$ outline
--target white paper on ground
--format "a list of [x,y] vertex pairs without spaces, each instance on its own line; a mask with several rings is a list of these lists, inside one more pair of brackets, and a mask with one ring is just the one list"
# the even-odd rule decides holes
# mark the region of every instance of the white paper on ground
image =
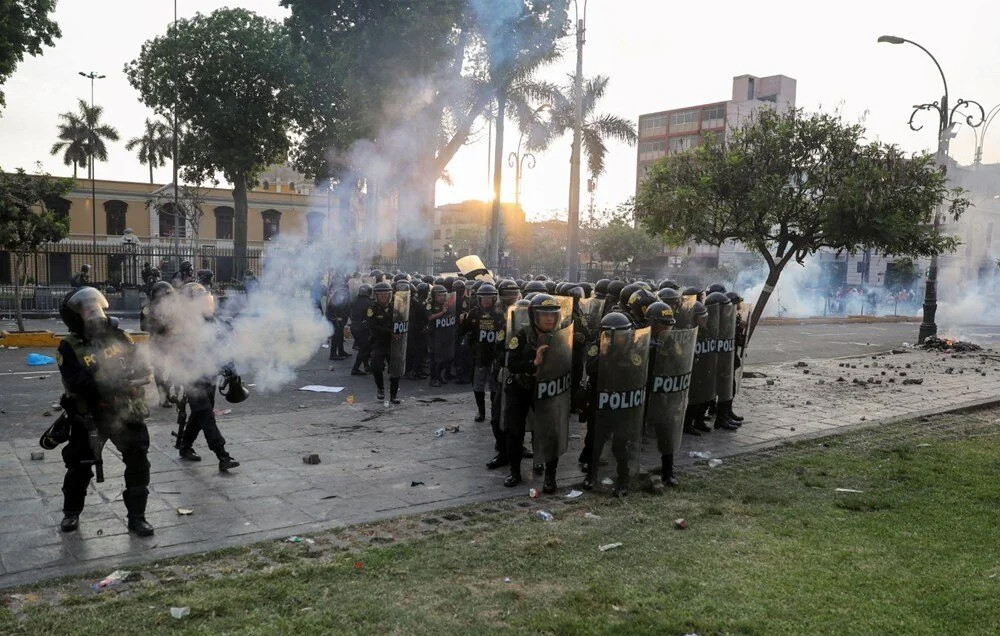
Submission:
[[318,385],[308,385],[297,389],[301,391],[306,391],[326,393],[337,393],[342,391],[345,387],[328,386]]

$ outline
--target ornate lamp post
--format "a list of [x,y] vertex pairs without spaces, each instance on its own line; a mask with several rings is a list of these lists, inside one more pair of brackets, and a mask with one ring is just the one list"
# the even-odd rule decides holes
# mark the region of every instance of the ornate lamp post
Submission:
[[986,113],[982,127],[973,127],[976,143],[974,158],[974,164],[977,171],[982,162],[982,157],[984,141],[989,128],[995,117],[1000,114],[1000,105],[999,103]]
[[[964,118],[966,124],[974,129],[983,124],[985,117],[984,108],[977,102],[960,98],[949,110],[949,94],[946,78],[936,58],[923,46],[911,40],[891,35],[884,35],[877,38],[880,43],[900,44],[909,43],[921,49],[931,58],[940,73],[944,88],[944,93],[940,101],[915,105],[908,123],[912,130],[919,131],[924,127],[913,124],[918,112],[932,110],[937,112],[939,121],[936,160],[939,166],[944,171],[950,138],[954,135],[954,130],[959,121],[954,117],[959,109],[969,109],[972,114],[958,113],[959,118]],[[922,343],[927,338],[936,335],[937,331],[935,320],[937,306],[936,285],[938,258],[936,254],[932,256],[926,280],[923,310],[923,320],[919,328],[918,343]],[[939,227],[939,213],[935,211],[933,225],[935,232]]]

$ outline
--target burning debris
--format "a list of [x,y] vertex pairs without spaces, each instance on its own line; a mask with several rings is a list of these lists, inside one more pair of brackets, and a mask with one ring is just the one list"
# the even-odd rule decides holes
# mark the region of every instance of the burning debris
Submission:
[[933,336],[926,339],[923,343],[917,346],[926,350],[933,350],[947,352],[957,352],[961,353],[981,351],[982,347],[973,343],[945,338],[938,338]]

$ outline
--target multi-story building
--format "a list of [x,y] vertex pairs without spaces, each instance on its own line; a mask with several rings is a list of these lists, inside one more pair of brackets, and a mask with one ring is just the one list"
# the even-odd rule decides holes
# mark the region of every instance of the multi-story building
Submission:
[[[467,200],[462,202],[443,205],[436,208],[434,218],[433,253],[435,261],[444,260],[448,251],[447,245],[459,257],[482,250],[486,244],[492,206],[491,202],[476,200]],[[501,212],[503,227],[503,249],[517,252],[524,244],[526,232],[525,213],[518,203],[501,203]]]

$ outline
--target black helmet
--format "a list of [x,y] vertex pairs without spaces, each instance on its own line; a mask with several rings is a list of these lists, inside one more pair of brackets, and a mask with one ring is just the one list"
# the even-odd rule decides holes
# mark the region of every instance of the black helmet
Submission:
[[519,278],[514,281],[518,288],[522,288],[525,284],[525,280]]
[[680,293],[676,289],[668,287],[663,287],[656,294],[660,301],[665,303],[675,310],[680,307],[680,305],[682,298]]
[[653,291],[653,287],[648,281],[642,280],[637,280],[635,284],[641,288],[651,292]]
[[239,403],[244,401],[249,397],[250,393],[248,389],[244,386],[241,376],[234,373],[224,375],[222,383],[219,386],[219,393],[230,403]]
[[630,297],[627,306],[634,319],[640,320],[644,319],[648,307],[658,301],[657,297],[643,287],[634,292]]
[[424,275],[421,279],[423,282],[429,285],[434,284],[435,279],[434,276],[430,275]]
[[523,297],[523,299],[529,301],[539,294],[543,294],[546,292],[527,292]]
[[719,292],[725,294],[727,290],[726,290],[725,286],[719,283],[711,284],[707,289],[708,293]]
[[202,269],[197,271],[197,278],[199,283],[207,287],[212,285],[213,280],[214,276],[214,272],[209,269]]
[[85,264],[81,266],[81,272],[82,272],[86,273],[90,271],[91,267],[89,264]]
[[508,298],[515,297],[520,295],[520,288],[516,282],[509,279],[506,279],[499,282],[497,286],[498,293],[502,296]]
[[616,300],[620,308],[627,307],[629,300],[634,292],[639,290],[640,286],[634,283],[631,283],[622,287]]
[[401,272],[396,274],[393,277],[393,282],[405,281],[409,281],[409,276],[405,273]]
[[383,281],[385,275],[383,271],[378,269],[373,269],[369,275],[376,283]]
[[718,304],[721,305],[730,305],[730,300],[725,293],[715,291],[708,294],[705,300],[705,304],[706,306]]
[[[192,270],[193,266],[191,262],[187,260],[183,260],[180,265],[180,271],[184,272],[188,272]],[[89,270],[89,266],[87,266]]]
[[358,297],[370,298],[372,291],[372,286],[366,283],[360,285],[358,289]]
[[579,285],[573,285],[565,288],[563,295],[570,297],[577,301],[586,297],[586,293],[583,287]]
[[664,279],[659,283],[658,288],[660,290],[669,288],[675,290],[679,290],[679,287],[677,283],[671,279]]
[[609,313],[602,318],[600,326],[602,332],[607,331],[616,331],[631,330],[634,326],[632,322],[625,314],[616,311]]
[[516,301],[515,306],[518,307],[528,307],[530,304],[530,300],[526,298],[521,298]]
[[692,311],[694,322],[696,326],[704,326],[708,316],[708,311],[706,306],[701,301],[696,301],[693,306]]
[[584,297],[588,298],[593,296],[594,285],[589,282],[579,282],[579,287],[583,289],[584,293]]
[[744,302],[744,299],[736,292],[731,291],[726,293],[726,295],[730,300],[733,305],[739,305]]
[[542,281],[528,281],[525,285],[523,290],[525,294],[534,292],[539,293],[547,293],[547,289],[545,283]]
[[160,299],[162,297],[174,293],[174,287],[167,281],[159,281],[154,283],[150,289],[150,302],[154,302]]
[[466,282],[461,279],[455,279],[452,283],[452,291],[460,294],[465,292],[466,288]]
[[423,299],[427,297],[431,287],[428,283],[422,282],[416,285],[416,291],[418,296]]
[[626,286],[624,282],[619,280],[614,280],[609,282],[606,292],[606,299],[612,303],[618,303],[622,289]]
[[598,298],[603,298],[607,295],[608,289],[609,284],[611,283],[610,279],[602,278],[597,281],[594,286],[594,292]]
[[448,276],[444,278],[444,286],[449,292],[453,291],[453,286],[457,279],[453,276]]
[[690,296],[688,295],[698,296],[702,293],[702,289],[698,287],[694,286],[689,286],[682,291],[682,296]]
[[547,276],[543,274],[542,274],[535,276],[534,280],[539,281],[543,281],[543,282],[548,280]]
[[430,290],[432,295],[437,294],[447,294],[448,292],[445,286],[438,284],[434,284]]
[[556,284],[555,289],[555,295],[565,295],[565,292],[568,287],[569,283],[565,281],[563,281]]
[[558,323],[562,309],[559,301],[549,294],[542,293],[538,293],[530,300],[528,308],[531,324],[537,327],[536,318],[542,314],[554,313],[557,317],[556,325]]
[[442,276],[438,276],[433,279],[433,280],[431,284],[434,285],[440,285],[444,286],[445,282],[445,278],[441,277]]
[[550,280],[546,280],[544,283],[546,291],[549,295],[555,294],[556,287],[556,283]]
[[375,293],[382,292],[392,292],[392,286],[385,280],[378,282],[374,285],[373,290]]
[[498,297],[498,292],[497,288],[493,285],[488,283],[484,283],[477,288],[476,295],[480,297],[488,296]]
[[659,301],[653,303],[646,308],[646,319],[648,323],[667,326],[672,326],[676,324],[676,320],[674,316],[673,309],[665,302]]
[[411,286],[408,280],[402,279],[393,283],[393,287],[395,291],[400,292],[411,292]]

